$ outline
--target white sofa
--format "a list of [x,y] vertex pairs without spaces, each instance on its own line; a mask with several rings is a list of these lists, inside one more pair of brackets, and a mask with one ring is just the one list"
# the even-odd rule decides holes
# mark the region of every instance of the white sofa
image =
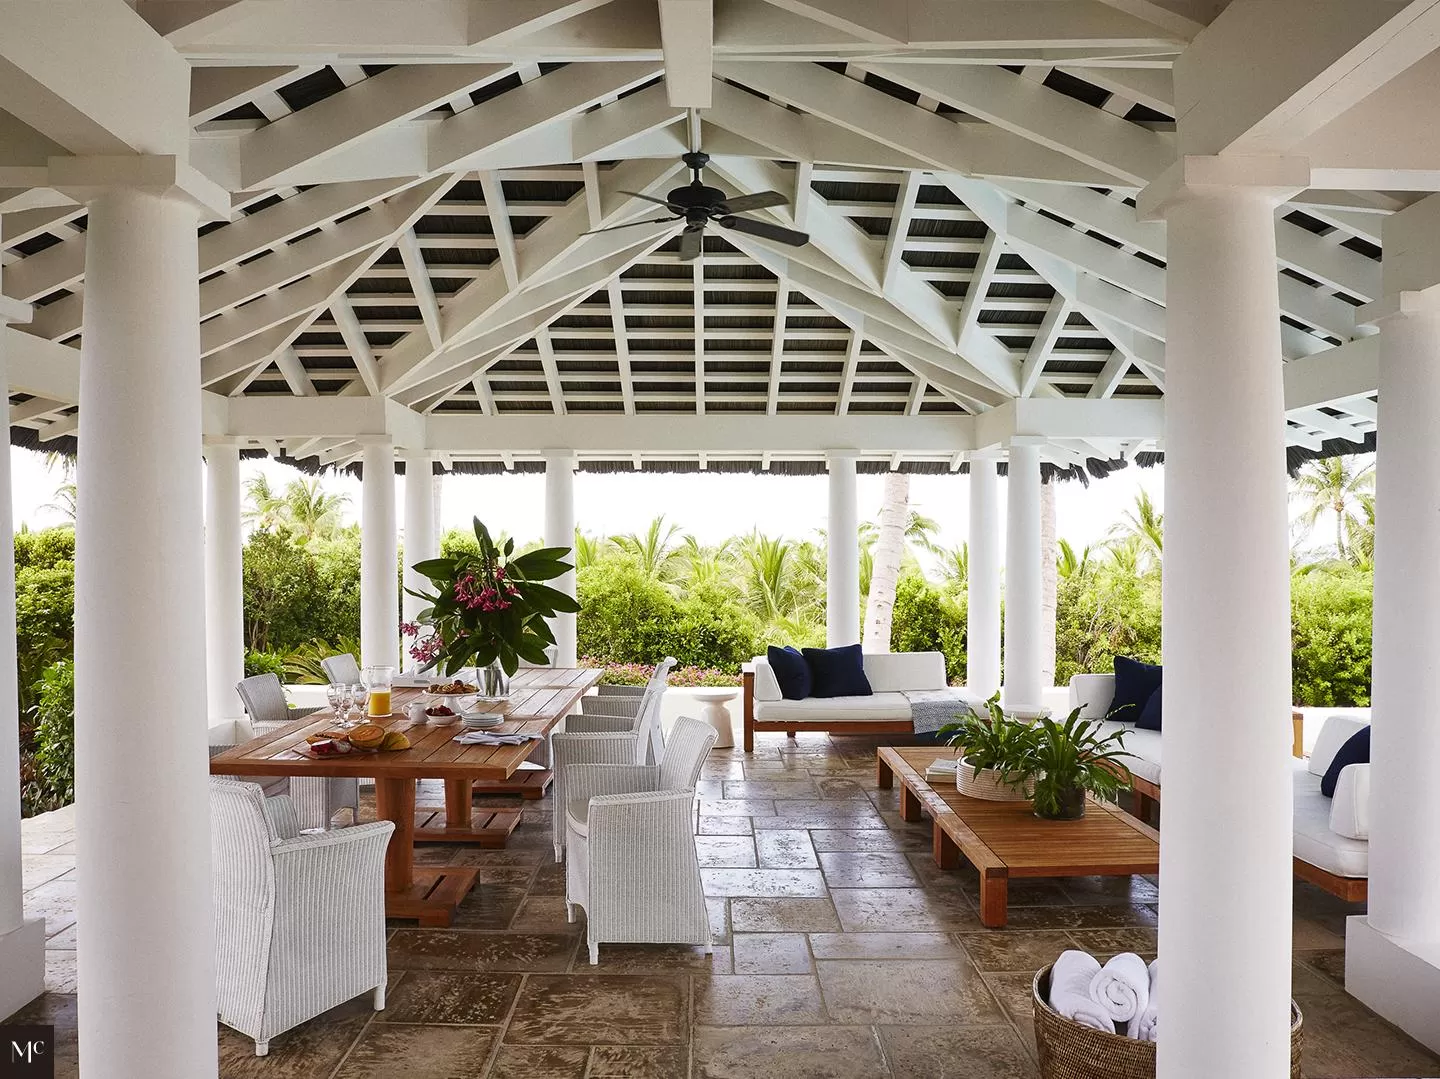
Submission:
[[[1309,758],[1292,758],[1294,806],[1294,865],[1296,874],[1349,902],[1365,899],[1368,865],[1369,764],[1350,765],[1341,771],[1333,799],[1320,793],[1320,781],[1340,747],[1369,721],[1357,715],[1330,715],[1325,721]],[[1104,722],[1106,730],[1126,729],[1125,750],[1134,756],[1128,763],[1133,776],[1136,814],[1147,817],[1150,800],[1159,802],[1161,781],[1161,732],[1138,729],[1132,723]],[[1070,681],[1070,707],[1080,707],[1082,718],[1103,718],[1114,695],[1114,674],[1080,674]]]
[[773,671],[765,656],[758,656],[743,671],[744,706],[744,751],[753,752],[754,731],[783,731],[792,736],[802,730],[861,733],[912,733],[910,695],[947,690],[945,659],[941,652],[919,652],[911,653],[863,653],[864,671],[873,691],[872,695],[791,700],[783,698]]

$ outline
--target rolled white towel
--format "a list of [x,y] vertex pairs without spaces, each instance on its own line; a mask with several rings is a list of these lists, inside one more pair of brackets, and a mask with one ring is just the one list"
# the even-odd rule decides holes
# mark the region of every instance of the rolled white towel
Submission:
[[1054,1011],[1086,1027],[1111,1033],[1115,1032],[1114,1024],[1105,1010],[1092,1000],[1088,988],[1101,969],[1097,960],[1083,951],[1069,950],[1062,953],[1052,966],[1050,976],[1049,1003]]
[[1149,974],[1144,961],[1133,953],[1121,953],[1110,959],[1093,979],[1089,989],[1090,998],[1103,1008],[1114,1022],[1127,1023],[1146,1009],[1149,996]]
[[1148,969],[1149,981],[1149,996],[1145,1008],[1132,1019],[1127,1026],[1127,1037],[1153,1042],[1157,1040],[1158,997],[1157,984],[1158,959],[1151,962]]

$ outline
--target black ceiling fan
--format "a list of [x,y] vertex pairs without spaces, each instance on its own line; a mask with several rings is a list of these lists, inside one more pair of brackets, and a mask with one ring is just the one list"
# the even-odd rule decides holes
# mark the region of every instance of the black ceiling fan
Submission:
[[723,228],[793,246],[801,246],[809,242],[809,234],[757,219],[737,216],[745,212],[789,204],[790,199],[778,192],[768,191],[729,198],[719,189],[705,185],[701,179],[701,172],[711,159],[702,150],[692,150],[681,157],[693,177],[689,184],[671,190],[664,199],[636,192],[625,191],[621,193],[665,206],[672,216],[631,222],[592,231],[604,232],[647,224],[656,224],[679,220],[685,221],[679,248],[679,261],[692,261],[701,253],[703,233],[707,224],[713,222]]

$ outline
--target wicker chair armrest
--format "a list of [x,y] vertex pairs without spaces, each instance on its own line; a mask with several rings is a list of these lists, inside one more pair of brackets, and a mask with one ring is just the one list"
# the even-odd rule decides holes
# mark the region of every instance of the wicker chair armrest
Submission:
[[[351,827],[317,833],[307,833],[273,843],[270,851],[277,862],[291,855],[311,855],[324,851],[324,856],[342,859],[349,857],[364,857],[368,847],[375,847],[382,855],[394,830],[394,823],[390,821],[377,821]],[[337,848],[332,851],[326,848]]]
[[630,715],[572,714],[565,718],[565,732],[582,734],[591,733],[633,733],[637,726],[637,717]]
[[622,685],[613,685],[601,684],[596,687],[598,695],[603,697],[632,698],[638,699],[645,694],[646,686]]
[[273,838],[279,841],[295,839],[300,835],[299,819],[292,799],[286,794],[266,798],[264,808]]
[[[659,766],[628,764],[586,764],[572,764],[566,769],[567,801],[588,801],[597,796],[646,793],[655,790],[659,780]],[[564,812],[564,807],[558,807],[557,812]]]

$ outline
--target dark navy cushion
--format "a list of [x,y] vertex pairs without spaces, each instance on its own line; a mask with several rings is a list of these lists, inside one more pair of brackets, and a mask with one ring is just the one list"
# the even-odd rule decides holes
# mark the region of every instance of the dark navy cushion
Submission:
[[1163,667],[1144,663],[1127,657],[1118,656],[1114,657],[1115,693],[1106,717],[1117,722],[1137,724],[1150,698],[1161,685]]
[[810,668],[804,656],[792,646],[781,648],[770,645],[767,649],[767,660],[774,674],[783,698],[793,700],[804,699],[812,695],[812,677]]
[[1367,725],[1349,738],[1335,755],[1321,780],[1321,792],[1324,796],[1333,798],[1340,773],[1349,764],[1370,763],[1370,736],[1371,728]]
[[812,680],[811,697],[870,696],[873,692],[863,667],[862,645],[855,644],[828,649],[804,648],[803,653],[805,661],[809,667]]
[[1157,731],[1161,731],[1163,684],[1150,695],[1136,722],[1136,728]]

